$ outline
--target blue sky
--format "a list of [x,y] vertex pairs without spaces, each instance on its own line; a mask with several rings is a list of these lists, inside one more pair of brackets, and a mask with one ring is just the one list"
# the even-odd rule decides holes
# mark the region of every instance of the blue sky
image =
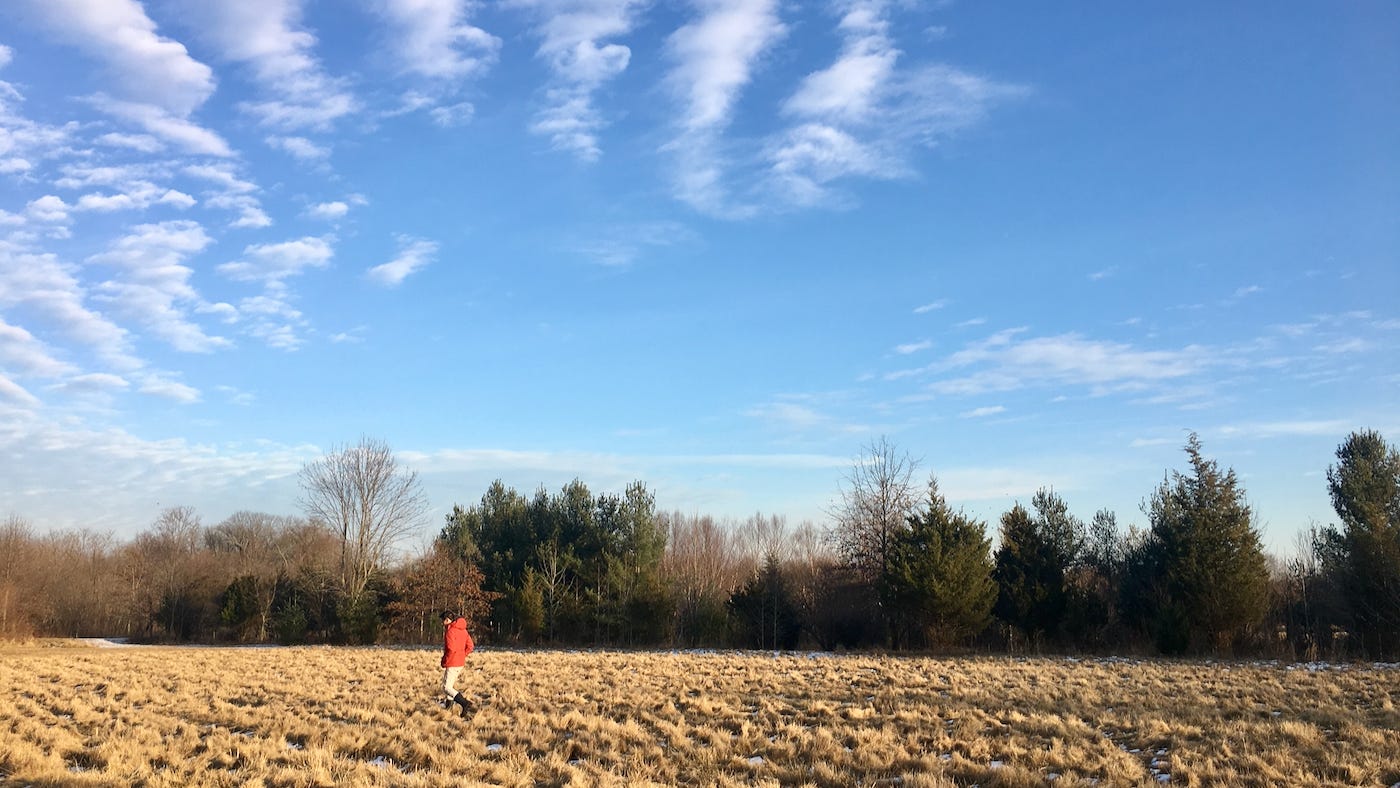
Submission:
[[1400,44],[1400,7],[1384,2],[1045,6],[978,3],[574,0],[19,0],[0,10],[0,508],[44,529],[86,527],[132,536],[170,505],[191,505],[211,524],[239,509],[295,514],[301,464],[363,435],[385,439],[422,478],[436,518],[499,479],[525,492],[579,478],[599,492],[647,481],[662,509],[740,518],[759,511],[821,523],[860,449],[884,435],[935,474],[952,502],[987,520],[1052,485],[1082,518],[1109,507],[1123,524],[1146,524],[1139,507],[1198,431],[1208,455],[1239,472],[1271,548],[1286,552],[1309,522],[1331,522],[1324,473],[1348,431],[1369,427],[1400,440]]

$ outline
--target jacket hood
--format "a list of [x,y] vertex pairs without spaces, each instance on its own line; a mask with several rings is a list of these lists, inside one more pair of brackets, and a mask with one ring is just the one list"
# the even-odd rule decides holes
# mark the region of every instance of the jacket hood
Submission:
[[465,630],[467,625],[466,619],[463,617],[457,617],[448,627],[452,629],[460,629]]

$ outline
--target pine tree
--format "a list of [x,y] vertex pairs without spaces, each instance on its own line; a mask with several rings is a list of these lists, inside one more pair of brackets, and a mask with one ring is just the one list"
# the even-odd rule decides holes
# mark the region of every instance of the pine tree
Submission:
[[765,649],[796,649],[801,634],[800,623],[788,583],[776,554],[768,553],[761,569],[739,590],[734,593],[729,602],[729,608],[735,617],[739,636],[747,646]]
[[1238,636],[1261,621],[1267,607],[1269,575],[1260,537],[1242,488],[1232,468],[1222,472],[1214,461],[1203,458],[1199,439],[1193,432],[1185,446],[1192,468],[1190,476],[1175,472],[1157,488],[1147,507],[1154,582],[1162,599],[1156,612],[1158,644],[1165,651],[1178,651],[1188,647],[1228,649]]
[[901,534],[896,544],[891,574],[895,590],[894,597],[911,626],[928,644],[936,646],[962,642],[986,629],[997,593],[985,524],[951,509],[939,491],[935,477],[929,479],[927,506],[923,511],[908,518],[909,529]]
[[1337,451],[1338,464],[1328,468],[1328,489],[1342,526],[1324,528],[1317,541],[1331,549],[1318,550],[1325,568],[1340,586],[1350,610],[1353,627],[1367,653],[1378,659],[1400,656],[1400,451],[1387,445],[1378,431],[1353,432]]
[[1021,632],[1035,649],[1041,645],[1045,634],[1059,621],[1064,607],[1062,567],[1052,560],[1052,550],[1028,511],[1018,503],[1001,518],[1000,544],[995,555],[994,578],[999,589],[994,611],[997,617]]

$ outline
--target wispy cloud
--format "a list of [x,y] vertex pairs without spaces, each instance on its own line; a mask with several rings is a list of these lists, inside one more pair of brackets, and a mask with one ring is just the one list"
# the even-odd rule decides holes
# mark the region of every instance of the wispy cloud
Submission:
[[752,206],[732,205],[724,180],[728,165],[722,152],[719,136],[732,120],[734,106],[742,90],[750,81],[758,59],[788,32],[779,16],[777,0],[695,0],[690,4],[701,16],[678,29],[668,38],[668,51],[675,64],[665,80],[680,102],[679,136],[666,147],[677,156],[678,168],[675,190],[678,198],[702,211],[719,215],[739,216],[752,213]]
[[405,93],[401,106],[388,115],[426,110],[437,125],[445,127],[461,126],[471,121],[475,106],[459,97],[465,82],[482,74],[496,63],[501,45],[500,39],[469,22],[470,15],[480,5],[472,0],[370,0],[369,7],[384,20],[389,53],[399,74],[417,78],[414,88]]
[[697,235],[688,227],[678,222],[658,221],[609,226],[596,229],[592,237],[574,242],[570,245],[572,250],[601,265],[620,268],[631,265],[651,250],[696,242]]
[[883,0],[845,0],[833,5],[841,16],[837,29],[843,40],[842,52],[829,67],[810,73],[783,104],[783,114],[794,119],[794,124],[771,139],[767,156],[773,181],[771,187],[780,198],[796,206],[813,206],[833,201],[832,183],[850,177],[889,179],[904,177],[912,171],[907,162],[912,149],[934,145],[942,136],[979,122],[993,104],[1025,94],[1023,87],[1005,84],[944,65],[924,65],[900,71],[896,66],[901,54],[890,35],[888,16],[894,5]]
[[77,277],[78,267],[61,262],[54,254],[34,252],[0,241],[0,306],[22,306],[30,310],[56,333],[91,350],[101,361],[115,369],[127,371],[141,368],[144,364],[132,354],[131,342],[127,331],[104,316],[85,306],[87,291]]
[[193,165],[183,168],[185,174],[214,184],[217,188],[207,193],[205,204],[210,207],[228,210],[238,215],[228,226],[235,228],[261,228],[271,226],[273,222],[263,209],[259,200],[253,195],[259,190],[257,185],[241,178],[230,164],[214,165]]
[[55,378],[75,371],[72,365],[54,358],[49,349],[26,329],[8,323],[0,316],[0,369],[22,377]]
[[299,136],[270,136],[265,140],[269,146],[283,151],[302,161],[313,162],[323,161],[329,157],[331,152],[329,147],[317,144],[307,138]]
[[945,308],[950,302],[946,299],[941,299],[936,301],[930,302],[917,307],[912,311],[916,314],[924,314]]
[[829,406],[840,398],[824,395],[799,395],[789,394],[777,396],[773,401],[750,407],[743,414],[776,431],[794,433],[818,433],[840,436],[863,435],[869,434],[875,430],[871,425],[844,421],[818,407],[825,405]]
[[234,152],[227,142],[218,134],[156,104],[123,101],[100,94],[90,98],[90,103],[97,109],[111,116],[134,124],[145,130],[149,135],[172,144],[188,153],[225,158],[233,157]]
[[388,22],[397,63],[402,71],[436,79],[460,79],[477,75],[495,62],[501,43],[498,38],[467,21],[470,12],[477,4],[469,0],[373,0],[371,7]]
[[933,347],[933,343],[930,339],[917,342],[897,345],[894,349],[895,353],[901,355],[909,355]]
[[248,65],[266,98],[240,103],[240,107],[268,127],[288,130],[329,128],[333,122],[355,111],[359,104],[343,82],[327,75],[315,55],[316,37],[301,26],[301,0],[210,0],[191,6],[189,10],[201,20],[200,34],[216,47],[224,59]]
[[115,85],[122,95],[141,104],[159,108],[174,117],[184,118],[205,102],[215,89],[214,73],[208,66],[194,59],[183,44],[159,34],[155,23],[147,16],[144,6],[135,0],[19,0],[21,4],[30,8],[53,36],[106,63]]
[[1000,414],[1006,412],[1006,407],[997,405],[999,406],[991,406],[981,407],[960,413],[960,418],[969,419],[982,418]]
[[182,220],[135,226],[131,232],[112,243],[109,250],[89,258],[89,262],[116,267],[118,276],[102,283],[96,289],[95,298],[112,306],[116,313],[126,320],[143,326],[154,336],[185,352],[207,352],[232,345],[226,338],[210,335],[190,319],[190,312],[203,301],[189,282],[193,271],[184,262],[210,245],[211,239],[197,222]]
[[290,277],[299,275],[308,269],[326,267],[334,254],[333,246],[334,236],[307,236],[299,239],[276,243],[250,245],[244,249],[243,259],[219,265],[217,270],[229,278],[242,281],[280,282]]
[[549,64],[552,74],[551,85],[545,89],[547,108],[537,114],[530,128],[534,133],[548,136],[556,149],[568,151],[585,161],[595,161],[602,155],[597,134],[607,124],[594,105],[594,95],[599,88],[625,71],[630,61],[631,50],[625,45],[608,41],[631,33],[647,0],[517,0],[512,4],[536,11],[541,19],[536,31],[542,39],[537,55]]
[[365,273],[369,279],[385,287],[395,287],[401,284],[407,277],[432,263],[435,259],[439,246],[436,242],[407,236],[399,236],[399,251],[393,260],[370,269]]
[[1197,375],[1210,366],[1209,353],[1203,348],[1192,346],[1179,350],[1143,350],[1124,343],[1088,339],[1078,334],[1020,339],[1025,329],[1011,329],[973,343],[950,356],[937,367],[942,372],[975,369],[971,374],[939,379],[930,386],[937,393],[965,395],[996,391],[1007,391],[1035,385],[1087,386],[1095,394],[1126,390],[1135,390]]

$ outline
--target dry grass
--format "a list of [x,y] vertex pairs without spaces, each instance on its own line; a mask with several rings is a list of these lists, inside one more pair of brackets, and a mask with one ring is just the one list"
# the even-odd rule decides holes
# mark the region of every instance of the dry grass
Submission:
[[436,651],[384,649],[47,648],[35,645],[0,649],[0,783],[19,785],[132,785],[403,786],[575,784],[1014,786],[1056,785],[1391,785],[1400,781],[1400,669],[1374,666],[1311,670],[1272,665],[991,658],[946,659],[734,653],[516,652],[483,650],[472,656],[462,684],[481,701],[474,720],[461,721],[436,704]]

